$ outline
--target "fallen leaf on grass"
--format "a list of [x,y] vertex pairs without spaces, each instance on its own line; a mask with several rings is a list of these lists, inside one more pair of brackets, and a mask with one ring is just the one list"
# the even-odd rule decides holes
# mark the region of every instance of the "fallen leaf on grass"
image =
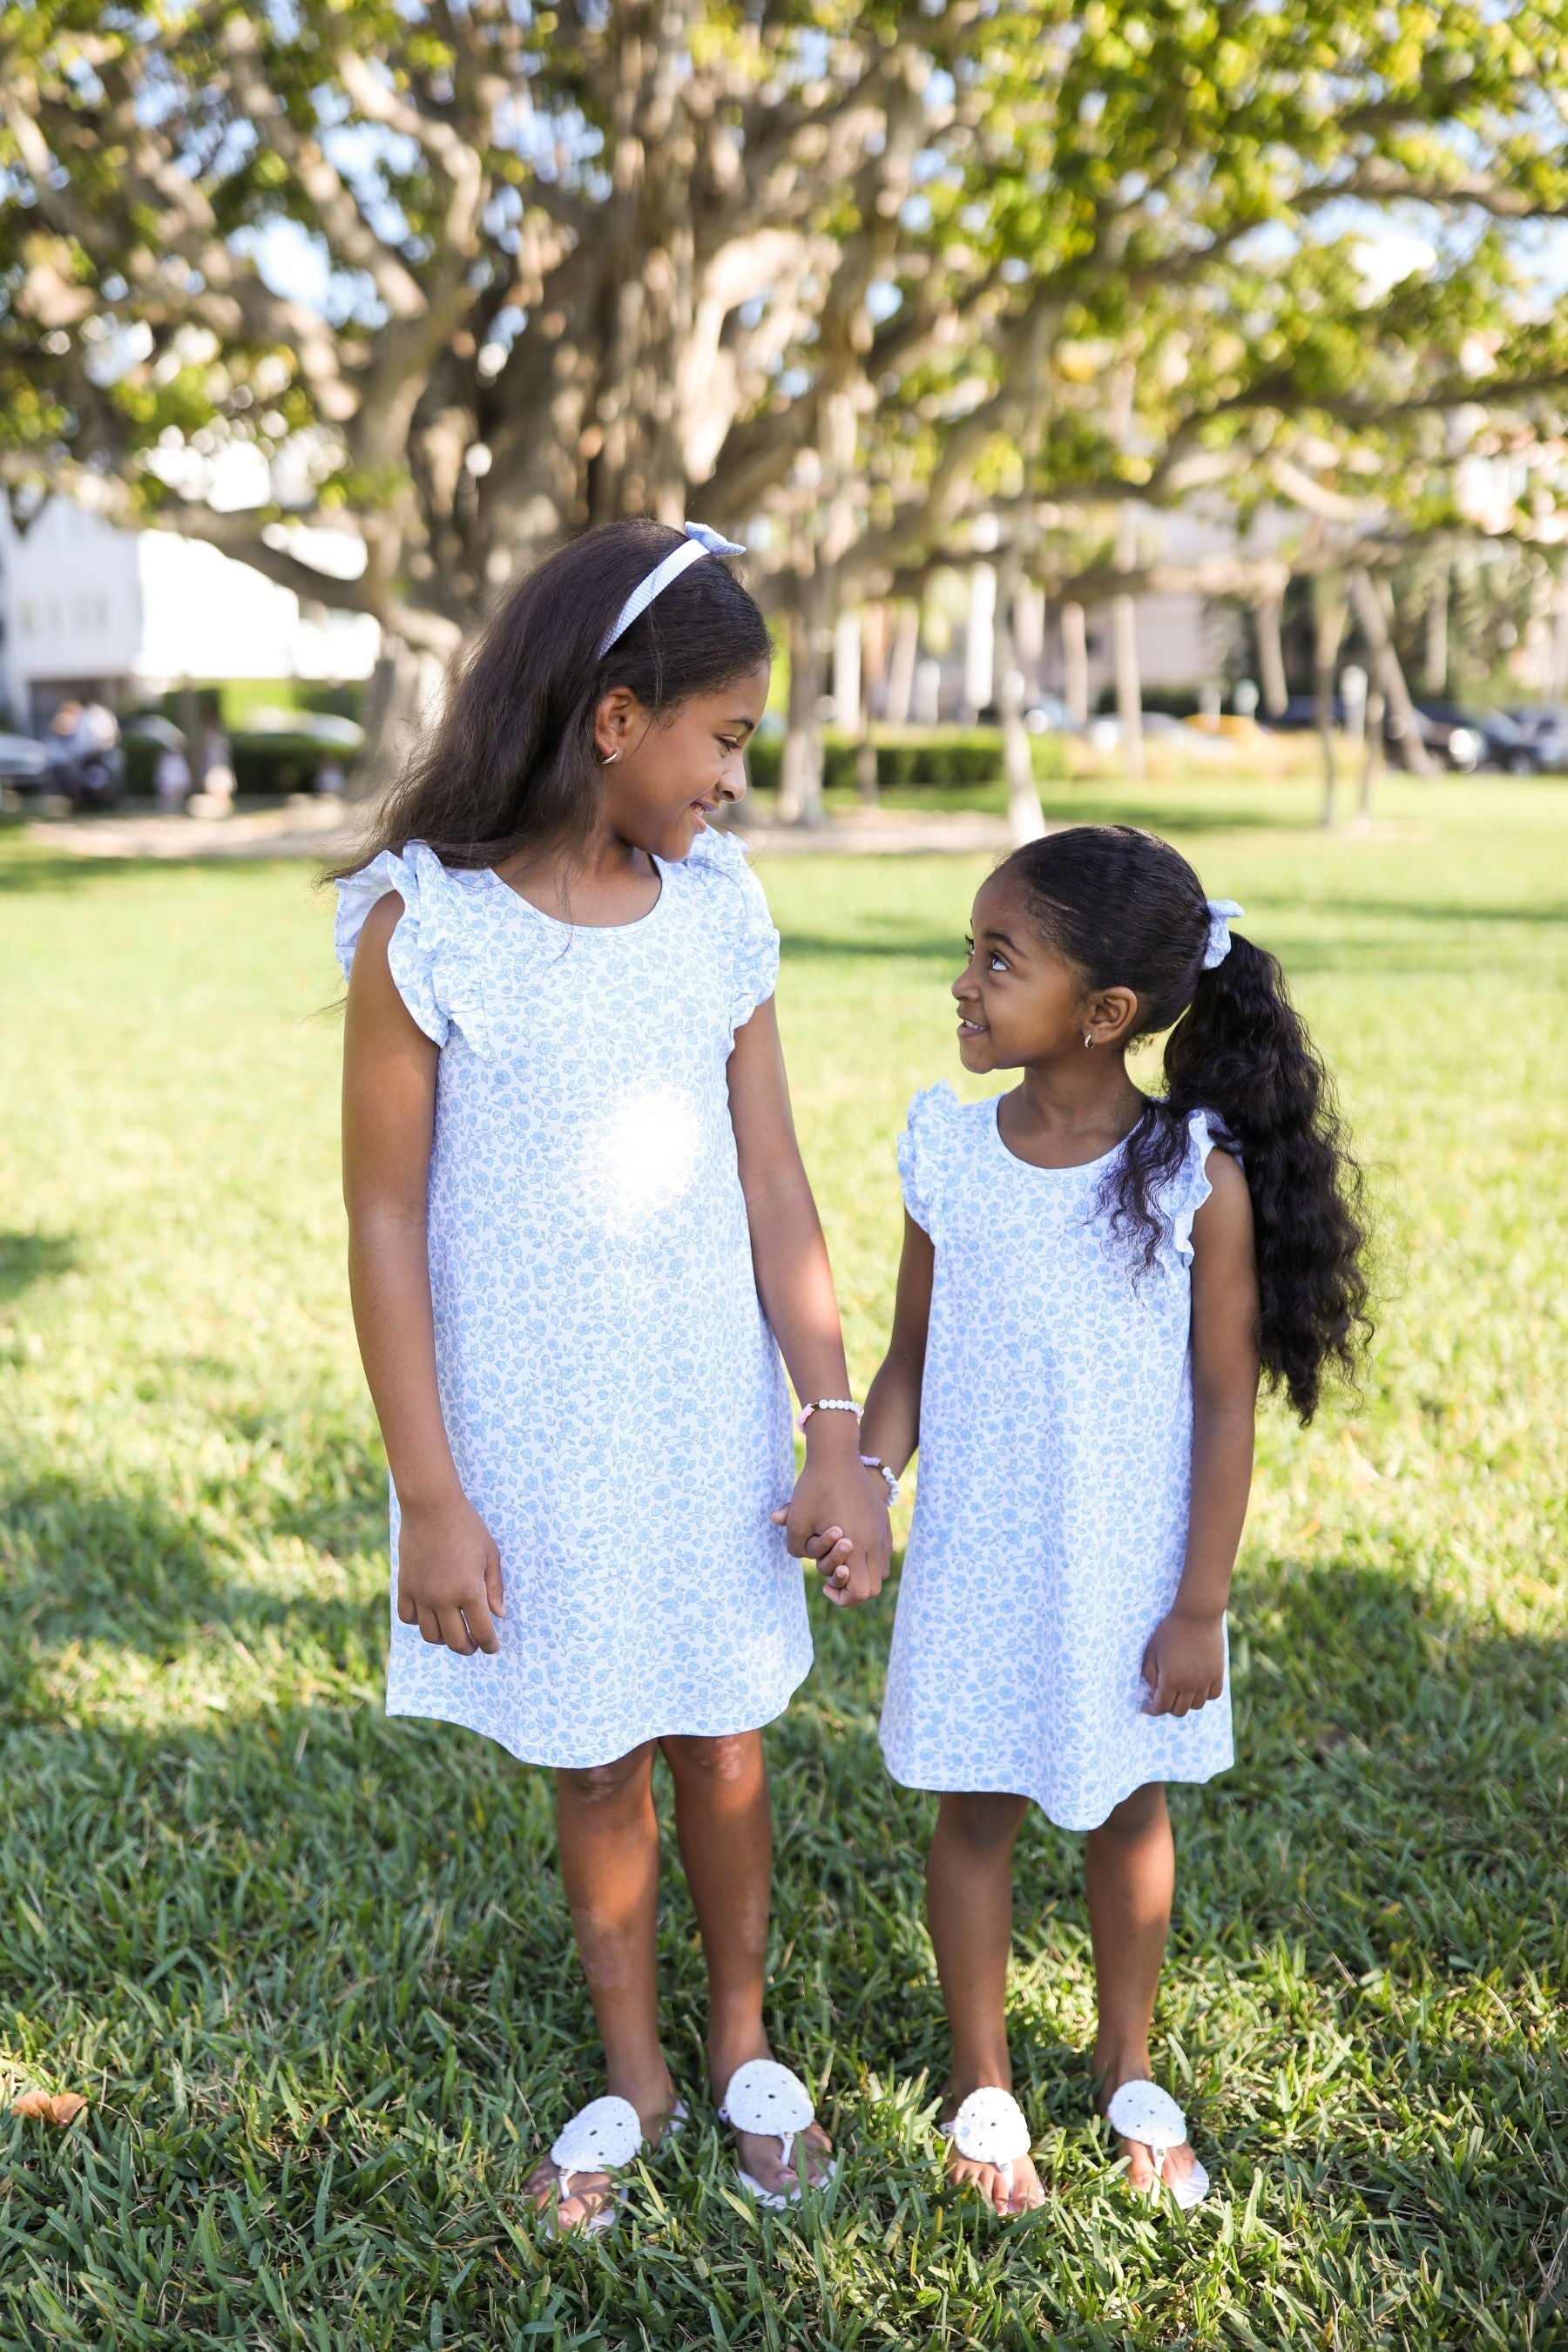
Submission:
[[88,2101],[79,2094],[51,2095],[40,2090],[30,2090],[20,2095],[13,2103],[12,2113],[23,2117],[41,2117],[62,2128],[69,2125],[87,2106]]

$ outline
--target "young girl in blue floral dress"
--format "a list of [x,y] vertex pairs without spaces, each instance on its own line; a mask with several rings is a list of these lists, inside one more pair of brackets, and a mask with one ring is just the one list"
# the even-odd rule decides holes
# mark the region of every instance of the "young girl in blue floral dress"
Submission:
[[[1030,1801],[1086,1840],[1086,1880],[1100,2009],[1094,2059],[1100,2105],[1126,2147],[1131,2183],[1194,2204],[1207,2185],[1173,2100],[1151,2080],[1149,2040],[1173,1898],[1173,1851],[1163,1784],[1207,1780],[1232,1762],[1225,1611],[1250,1482],[1259,1367],[1309,1420],[1329,1365],[1351,1362],[1363,1323],[1357,1189],[1320,1066],[1271,957],[1229,928],[1240,908],[1207,901],[1192,866],[1163,841],[1128,827],[1083,826],[1052,835],[1004,863],[975,899],[969,961],[956,982],[959,1058],[969,1072],[1019,1071],[1014,1091],[963,1106],[944,1086],[916,1097],[900,1153],[907,1215],[892,1342],[868,1397],[861,1444],[894,1475],[920,1446],[919,1494],[898,1602],[881,1740],[894,1779],[942,1795],[928,1868],[929,1920],[952,2038],[945,2110],[950,2170],[1008,2214],[1040,2203],[1028,2123],[1013,2097],[1005,2010],[1015,1840]],[[1125,1066],[1135,1041],[1166,1032],[1163,1095],[1146,1097]]]
[[[780,2204],[828,2177],[827,2146],[800,2081],[772,2060],[762,2022],[771,1832],[760,1727],[783,1711],[812,1661],[799,1559],[812,1528],[834,1524],[834,1597],[861,1601],[878,1590],[889,1554],[882,1483],[861,1465],[827,1257],[793,1132],[773,1008],[778,940],[739,843],[710,822],[744,792],[742,752],[764,709],[771,649],[762,614],[722,558],[741,551],[701,530],[629,521],[591,531],[539,566],[500,607],[458,677],[433,739],[382,808],[367,862],[339,877],[338,951],[349,978],[343,1138],[354,1318],[392,1471],[394,1566],[388,1709],[466,1725],[555,1773],[562,1877],[607,2060],[608,2090],[558,2132],[528,2191],[561,2229],[608,2227],[625,2187],[616,2172],[682,2117],[659,2039],[655,1958],[658,1840],[650,1784],[656,1748],[672,1770],[681,1852],[702,1935],[711,1991],[709,2069],[752,2193]],[[805,1407],[806,1465],[792,1495],[792,1435],[780,1349]]]

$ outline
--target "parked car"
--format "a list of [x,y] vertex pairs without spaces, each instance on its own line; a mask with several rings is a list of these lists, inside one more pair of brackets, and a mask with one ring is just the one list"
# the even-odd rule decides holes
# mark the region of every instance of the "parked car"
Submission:
[[1537,772],[1554,772],[1568,768],[1568,706],[1542,704],[1511,708],[1506,715],[1520,728],[1531,752]]
[[1025,724],[1031,734],[1080,732],[1079,723],[1065,702],[1050,693],[1041,693],[1036,697],[1025,714]]
[[34,739],[13,733],[0,733],[0,782],[16,793],[39,793],[46,789],[47,762],[44,746]]
[[[1191,747],[1194,740],[1194,730],[1184,720],[1158,711],[1144,711],[1141,718],[1141,733],[1146,739],[1181,741]],[[1113,751],[1122,740],[1122,722],[1115,714],[1107,713],[1091,718],[1083,731],[1091,747],[1100,752]],[[1204,738],[1205,744],[1214,739]]]
[[[1468,711],[1447,701],[1423,701],[1417,707],[1426,741],[1444,752],[1451,765],[1469,772],[1483,764],[1516,773],[1532,772],[1537,763],[1529,739],[1516,722],[1502,711],[1484,715]],[[1449,748],[1456,737],[1460,738],[1459,757]],[[1474,757],[1468,756],[1472,744],[1475,748]]]
[[[1416,707],[1416,722],[1421,740],[1439,762],[1459,772],[1472,772],[1481,762],[1488,748],[1482,721],[1448,709],[1448,706]],[[1284,712],[1263,721],[1268,728],[1280,731],[1304,731],[1317,725],[1315,699],[1310,696],[1289,697]],[[1391,757],[1403,761],[1404,752],[1399,723],[1390,712],[1384,720],[1384,740]],[[1342,729],[1347,718],[1345,703],[1336,696],[1331,706],[1331,725]],[[1441,709],[1446,716],[1435,715]]]

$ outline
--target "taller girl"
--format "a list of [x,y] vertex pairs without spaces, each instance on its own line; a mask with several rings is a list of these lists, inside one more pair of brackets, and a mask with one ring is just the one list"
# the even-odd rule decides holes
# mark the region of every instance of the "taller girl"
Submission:
[[[700,529],[626,521],[590,532],[547,560],[502,604],[453,685],[444,720],[382,811],[370,862],[340,877],[339,954],[349,977],[343,1139],[354,1319],[392,1471],[395,1583],[388,1709],[464,1724],[555,1773],[562,1876],[606,2057],[609,2094],[566,2125],[528,2185],[562,2228],[608,2226],[620,2193],[615,2170],[681,2119],[658,2032],[655,1946],[659,1846],[650,1781],[656,1748],[673,1772],[679,1843],[705,1948],[711,2001],[708,2062],[750,2186],[778,2202],[827,2176],[827,2147],[802,2084],[771,2063],[762,2015],[772,1843],[761,1727],[784,1710],[812,1661],[799,1559],[814,1528],[836,1525],[844,1597],[864,1600],[880,1586],[889,1542],[879,1483],[862,1466],[826,1252],[795,1138],[773,1003],[779,941],[740,845],[708,823],[745,791],[742,753],[764,709],[771,648],[762,614],[721,559],[740,551]],[[791,1422],[778,1349],[807,1406],[805,1468],[791,1498]]]

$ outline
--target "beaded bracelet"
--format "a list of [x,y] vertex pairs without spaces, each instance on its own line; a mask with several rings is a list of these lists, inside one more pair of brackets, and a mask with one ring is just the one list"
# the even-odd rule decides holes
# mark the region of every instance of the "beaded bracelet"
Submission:
[[858,1423],[863,1409],[851,1399],[830,1399],[819,1400],[805,1404],[797,1417],[796,1427],[803,1431],[815,1413],[825,1412],[845,1412],[853,1413]]
[[885,1483],[887,1493],[886,1499],[889,1509],[899,1501],[900,1490],[897,1477],[889,1465],[879,1457],[863,1454],[859,1457],[863,1465],[878,1471]]

